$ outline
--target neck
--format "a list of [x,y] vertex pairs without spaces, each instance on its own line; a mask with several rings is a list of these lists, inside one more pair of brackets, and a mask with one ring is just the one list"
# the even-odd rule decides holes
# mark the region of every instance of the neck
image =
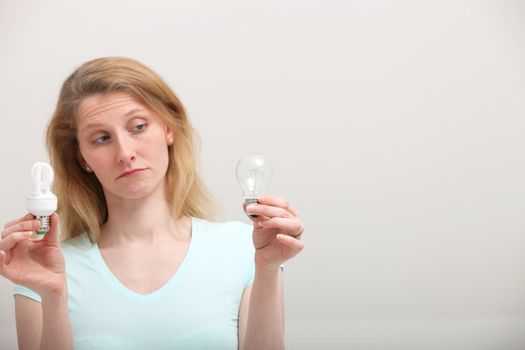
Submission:
[[106,194],[106,201],[108,209],[108,220],[101,228],[101,234],[99,243],[99,247],[106,248],[128,244],[139,244],[143,246],[149,246],[157,244],[162,244],[169,240],[187,241],[190,237],[189,232],[191,232],[191,219],[183,217],[178,219],[173,217],[170,206],[165,197],[163,190],[155,191],[148,197],[133,200],[118,198]]

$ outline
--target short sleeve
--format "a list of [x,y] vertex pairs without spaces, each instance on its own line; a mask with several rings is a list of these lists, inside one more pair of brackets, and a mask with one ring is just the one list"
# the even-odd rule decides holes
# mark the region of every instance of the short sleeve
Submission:
[[253,283],[255,274],[255,262],[253,259],[248,273],[245,284],[245,288],[249,286],[249,285]]
[[42,300],[40,295],[32,290],[23,286],[15,284],[14,289],[13,295],[22,295],[34,300],[38,302],[41,302]]

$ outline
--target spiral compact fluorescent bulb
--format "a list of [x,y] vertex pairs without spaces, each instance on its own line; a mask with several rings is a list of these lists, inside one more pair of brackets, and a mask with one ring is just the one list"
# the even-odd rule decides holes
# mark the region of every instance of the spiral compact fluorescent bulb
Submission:
[[[250,154],[242,157],[239,161],[237,165],[236,173],[238,181],[242,188],[246,205],[253,203],[257,203],[260,195],[267,193],[267,189],[273,176],[273,171],[272,166],[269,160],[266,156],[258,154]],[[254,218],[258,215],[249,215],[250,217]]]
[[50,228],[50,216],[57,210],[57,198],[50,190],[54,175],[52,167],[48,163],[42,162],[37,162],[32,167],[31,171],[32,189],[33,189],[31,195],[26,198],[26,209],[40,221],[40,228],[35,232],[30,235],[29,239],[34,240],[41,240]]

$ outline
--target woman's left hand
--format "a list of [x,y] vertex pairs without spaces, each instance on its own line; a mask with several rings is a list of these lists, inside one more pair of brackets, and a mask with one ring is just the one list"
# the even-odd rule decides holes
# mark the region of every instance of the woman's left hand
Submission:
[[290,204],[287,200],[267,195],[259,196],[258,203],[244,205],[245,212],[249,215],[258,215],[250,220],[254,221],[253,240],[254,246],[256,250],[255,255],[255,263],[258,268],[264,268],[275,272],[281,264],[299,254],[304,249],[304,244],[301,240],[301,236],[304,230],[303,223],[300,221],[299,214]]

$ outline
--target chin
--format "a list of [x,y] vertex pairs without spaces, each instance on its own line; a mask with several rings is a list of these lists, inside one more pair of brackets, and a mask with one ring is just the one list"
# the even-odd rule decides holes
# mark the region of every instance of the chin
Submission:
[[136,184],[131,184],[125,187],[111,193],[110,196],[111,196],[125,200],[136,200],[143,199],[152,195],[161,190],[158,186],[154,186],[145,184],[141,184],[135,183]]

